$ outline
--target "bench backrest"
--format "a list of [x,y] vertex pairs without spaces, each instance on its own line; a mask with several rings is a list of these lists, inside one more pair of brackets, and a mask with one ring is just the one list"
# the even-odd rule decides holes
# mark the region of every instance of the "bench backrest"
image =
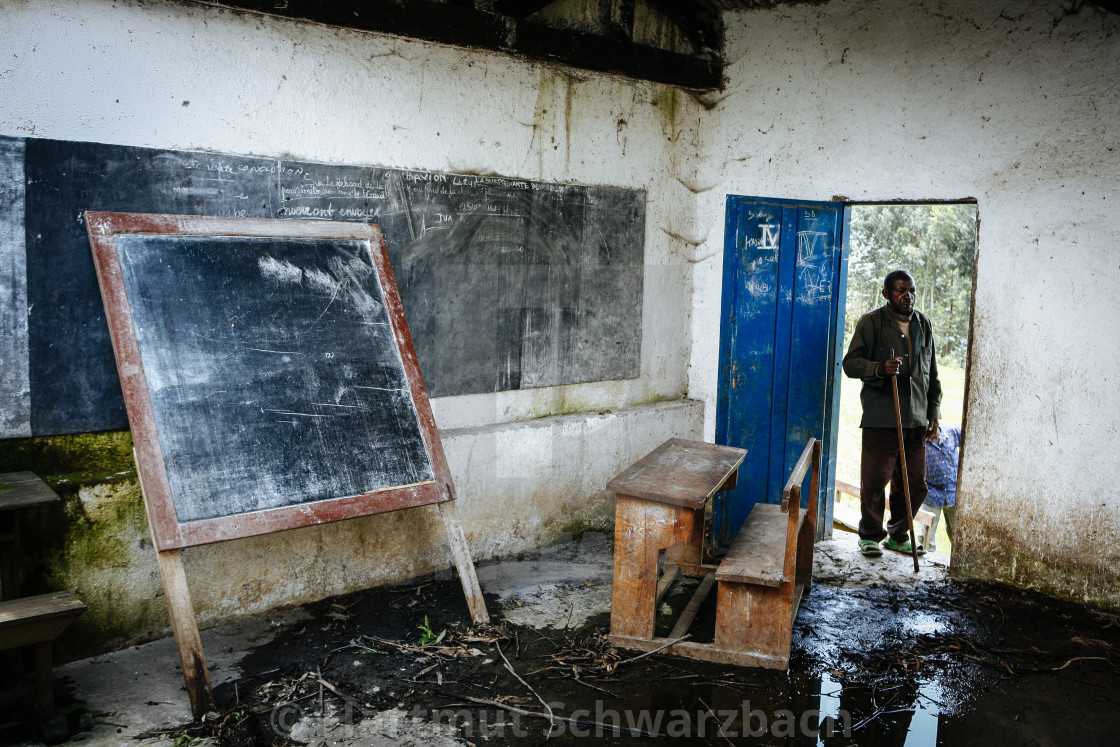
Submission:
[[798,459],[783,489],[782,495],[781,510],[787,513],[791,504],[800,507],[801,484],[811,463],[813,471],[811,479],[810,488],[812,495],[817,495],[819,491],[820,464],[822,448],[819,439],[810,438]]
[[[809,497],[805,517],[810,526],[814,526],[818,505],[820,469],[822,446],[818,439],[810,438],[792,471],[783,490],[781,510],[788,513],[789,519],[787,526],[786,549],[783,572],[783,577],[788,581],[793,582],[797,574],[798,536],[800,521],[801,485],[811,464],[812,472],[810,478]],[[806,541],[813,542],[815,531],[814,527]]]

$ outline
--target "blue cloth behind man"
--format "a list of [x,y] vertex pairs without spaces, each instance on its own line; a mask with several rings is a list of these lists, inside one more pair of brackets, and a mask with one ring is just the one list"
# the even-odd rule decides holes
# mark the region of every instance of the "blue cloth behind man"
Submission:
[[961,433],[960,428],[955,426],[942,426],[936,439],[930,439],[925,442],[926,458],[926,476],[927,492],[924,508],[935,516],[924,544],[927,550],[935,550],[938,520],[943,514],[946,521],[946,532],[951,542],[955,509]]

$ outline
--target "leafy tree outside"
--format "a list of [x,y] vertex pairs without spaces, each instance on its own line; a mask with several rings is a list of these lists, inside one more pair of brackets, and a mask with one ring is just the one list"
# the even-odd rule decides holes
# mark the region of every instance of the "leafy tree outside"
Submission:
[[918,295],[914,306],[931,318],[936,335],[938,360],[963,368],[967,350],[976,226],[976,205],[878,205],[852,207],[845,340],[850,339],[859,316],[885,303],[881,293],[884,278],[891,270],[907,270],[914,278]]

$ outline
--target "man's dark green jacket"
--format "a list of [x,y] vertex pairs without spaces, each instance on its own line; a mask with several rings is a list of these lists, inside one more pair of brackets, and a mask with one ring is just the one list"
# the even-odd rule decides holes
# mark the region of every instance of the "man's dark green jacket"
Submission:
[[889,377],[881,378],[876,375],[876,366],[890,358],[889,351],[893,348],[897,357],[904,358],[898,376],[899,402],[903,428],[927,426],[930,419],[940,420],[941,385],[938,376],[932,328],[928,318],[916,310],[912,312],[909,326],[913,355],[896,322],[897,316],[885,305],[862,316],[857,323],[853,336],[843,360],[843,370],[847,376],[863,380],[861,399],[863,411],[860,427],[896,427],[892,390]]

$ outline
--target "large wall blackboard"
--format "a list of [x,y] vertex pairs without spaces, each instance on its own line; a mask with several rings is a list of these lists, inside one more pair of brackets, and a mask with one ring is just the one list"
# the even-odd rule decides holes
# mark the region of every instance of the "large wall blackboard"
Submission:
[[29,314],[0,316],[8,340],[0,348],[0,363],[13,365],[0,380],[0,409],[14,414],[0,420],[0,437],[85,432],[128,426],[81,215],[88,210],[246,217],[279,217],[379,223],[382,228],[425,381],[432,397],[636,377],[640,363],[645,197],[641,191],[291,161],[29,138],[0,139],[0,219],[0,289],[27,306]]

